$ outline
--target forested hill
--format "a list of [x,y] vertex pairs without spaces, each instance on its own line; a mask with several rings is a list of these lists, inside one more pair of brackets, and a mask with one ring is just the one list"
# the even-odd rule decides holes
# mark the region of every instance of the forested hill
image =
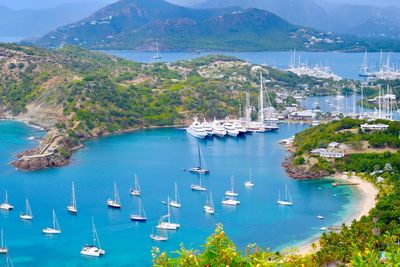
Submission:
[[178,6],[161,0],[122,0],[99,10],[89,17],[78,22],[60,27],[39,39],[36,44],[45,47],[55,48],[70,44],[92,49],[119,49],[154,50],[156,41],[160,44],[160,49],[172,51],[193,50],[220,50],[243,51],[280,50],[298,49],[309,50],[363,50],[367,47],[373,50],[376,43],[361,40],[346,36],[339,36],[333,33],[320,32],[309,28],[294,25],[268,11],[253,8],[247,9],[236,8],[216,9],[196,9]]

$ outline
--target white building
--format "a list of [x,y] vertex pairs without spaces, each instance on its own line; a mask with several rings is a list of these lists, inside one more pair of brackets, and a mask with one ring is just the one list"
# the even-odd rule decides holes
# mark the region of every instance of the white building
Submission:
[[360,126],[362,131],[365,132],[371,132],[382,131],[386,131],[388,129],[388,125],[384,124],[371,124],[365,123],[367,124],[363,124]]

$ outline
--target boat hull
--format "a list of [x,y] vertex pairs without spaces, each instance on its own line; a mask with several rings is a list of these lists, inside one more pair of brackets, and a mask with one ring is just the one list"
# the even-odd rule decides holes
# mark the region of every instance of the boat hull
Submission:
[[147,221],[147,218],[139,215],[131,215],[130,218],[132,221],[145,222]]
[[141,194],[139,190],[130,189],[130,194],[133,196],[140,196]]
[[100,257],[100,256],[105,254],[105,251],[96,247],[92,246],[87,246],[83,247],[80,253],[83,255],[88,256],[96,257]]
[[61,232],[61,230],[59,230],[47,227],[47,228],[42,229],[42,232],[45,234],[60,234]]
[[71,206],[68,206],[67,209],[68,212],[73,215],[77,215],[77,209]]
[[33,216],[25,214],[21,214],[20,217],[20,219],[25,220],[32,220],[33,218]]
[[204,132],[199,132],[195,131],[189,127],[189,128],[186,129],[187,133],[188,133],[194,137],[199,139],[203,139],[209,135],[206,132],[202,133]]
[[156,226],[157,229],[172,230],[177,230],[180,226],[180,224],[164,222],[161,222],[160,224]]
[[196,167],[192,167],[194,168],[190,168],[189,171],[189,172],[193,173],[202,174],[207,174],[211,171],[202,168]]
[[0,209],[9,211],[10,210],[14,209],[14,206],[11,205],[7,203],[4,203],[0,205]]
[[292,206],[293,204],[291,202],[278,200],[277,203],[278,204],[282,206]]
[[152,239],[156,241],[166,241],[169,239],[166,237],[164,237],[151,234],[150,237]]
[[107,202],[108,207],[116,209],[120,209],[121,207],[122,206],[118,203],[113,202],[115,201],[109,200]]

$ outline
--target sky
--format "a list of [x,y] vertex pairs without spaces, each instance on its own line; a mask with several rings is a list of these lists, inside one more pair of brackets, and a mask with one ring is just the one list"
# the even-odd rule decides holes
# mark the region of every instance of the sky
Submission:
[[[57,6],[68,3],[74,3],[95,1],[99,1],[106,4],[111,3],[117,0],[0,0],[0,5],[2,5],[14,9],[22,9],[27,8],[38,9],[49,8]],[[385,6],[390,5],[396,5],[400,6],[400,0],[326,0],[328,1],[338,3],[368,4],[373,5]],[[168,0],[172,2],[179,4],[192,4],[199,3],[205,0]]]

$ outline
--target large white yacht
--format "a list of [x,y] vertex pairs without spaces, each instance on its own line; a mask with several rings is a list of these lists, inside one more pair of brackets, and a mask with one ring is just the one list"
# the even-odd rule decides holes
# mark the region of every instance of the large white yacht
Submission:
[[189,134],[195,137],[200,139],[204,139],[208,134],[202,125],[198,120],[197,117],[196,119],[195,117],[193,122],[186,130]]
[[229,136],[236,137],[238,136],[239,132],[230,122],[224,122],[222,126],[223,126],[223,127],[226,131]]
[[208,136],[212,136],[213,134],[213,129],[211,124],[204,119],[202,123],[201,124],[206,132]]
[[233,123],[233,127],[234,127],[238,130],[239,134],[245,134],[247,132],[246,128],[239,122],[237,121]]
[[227,133],[227,132],[221,125],[218,121],[214,119],[213,124],[212,122],[213,135],[220,137],[224,137]]

